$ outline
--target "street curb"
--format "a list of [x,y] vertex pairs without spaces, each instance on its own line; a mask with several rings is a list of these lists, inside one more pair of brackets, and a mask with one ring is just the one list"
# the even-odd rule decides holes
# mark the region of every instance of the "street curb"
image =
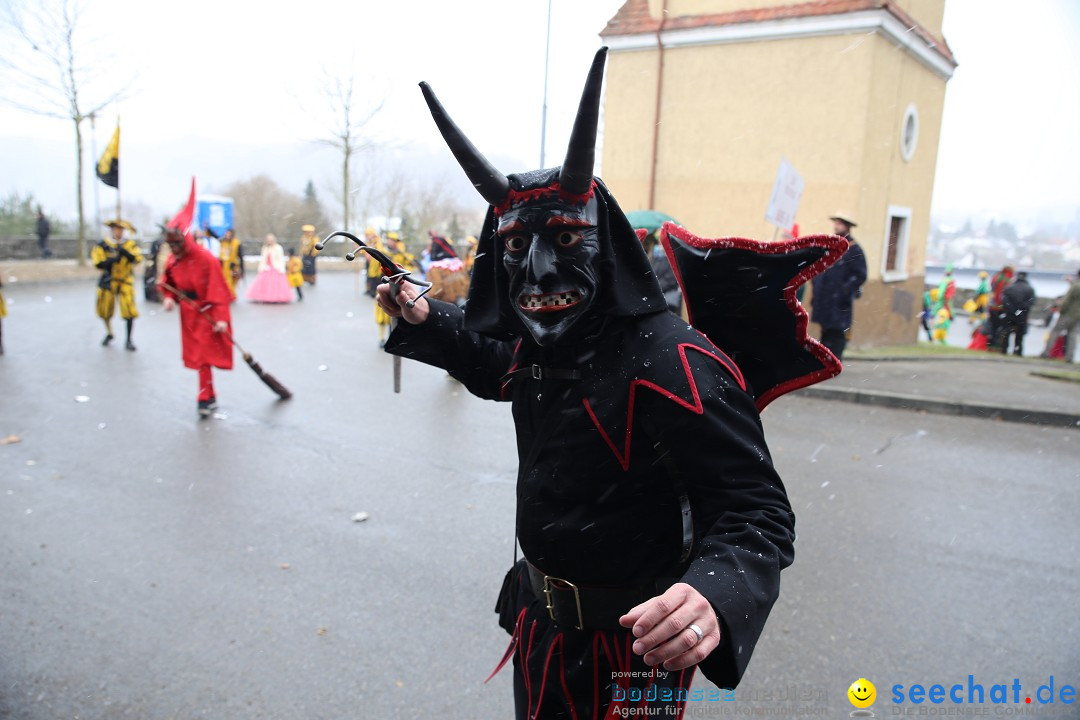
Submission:
[[970,403],[962,403],[894,393],[866,391],[824,387],[808,387],[796,391],[797,395],[814,399],[835,400],[896,409],[914,410],[932,413],[997,420],[1080,430],[1080,415],[1060,412]]
[[1065,377],[1055,374],[1051,371],[1047,370],[1035,370],[1029,371],[1029,375],[1046,379],[1054,380],[1059,382],[1080,383],[1080,379],[1069,377]]
[[1000,353],[988,352],[976,355],[973,351],[972,355],[915,355],[849,356],[843,361],[845,365],[850,362],[857,363],[871,362],[875,363],[888,362],[962,362],[1019,364],[1026,363],[1042,367],[1065,367],[1062,362],[1036,356],[1006,356]]

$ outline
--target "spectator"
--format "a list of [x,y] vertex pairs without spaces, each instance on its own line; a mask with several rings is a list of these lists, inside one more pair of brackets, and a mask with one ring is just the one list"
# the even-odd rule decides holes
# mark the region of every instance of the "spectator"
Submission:
[[41,258],[46,259],[52,256],[52,252],[48,247],[48,241],[51,230],[51,225],[39,206],[37,215],[36,230]]
[[1003,320],[1002,335],[1000,341],[1000,349],[1003,354],[1008,354],[1011,338],[1013,347],[1012,354],[1022,357],[1023,345],[1023,338],[1026,332],[1028,316],[1035,299],[1035,294],[1031,286],[1027,281],[1027,272],[1017,272],[1016,281],[1002,292]]
[[1079,270],[1060,305],[1058,319],[1049,336],[1043,355],[1050,358],[1054,347],[1064,337],[1063,359],[1067,362],[1073,362],[1080,337],[1080,272]]
[[1006,265],[991,278],[990,289],[991,294],[988,311],[991,325],[990,344],[995,348],[999,346],[1004,326],[1004,309],[1002,301],[1002,294],[1009,285],[1014,275],[1012,266]]
[[851,229],[856,226],[849,213],[838,212],[829,219],[833,221],[835,234],[846,239],[850,245],[839,261],[812,279],[812,321],[821,325],[822,329],[821,341],[837,358],[841,359],[851,332],[853,321],[853,301],[861,295],[861,288],[867,277],[867,267],[864,254],[860,246],[851,235]]

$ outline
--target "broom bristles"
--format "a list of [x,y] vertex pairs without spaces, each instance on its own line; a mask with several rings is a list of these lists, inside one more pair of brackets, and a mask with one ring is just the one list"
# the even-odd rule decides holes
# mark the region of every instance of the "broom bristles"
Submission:
[[247,363],[260,379],[282,399],[288,399],[292,397],[292,393],[275,378],[267,372],[263,371],[260,365],[249,355],[245,354],[244,358]]

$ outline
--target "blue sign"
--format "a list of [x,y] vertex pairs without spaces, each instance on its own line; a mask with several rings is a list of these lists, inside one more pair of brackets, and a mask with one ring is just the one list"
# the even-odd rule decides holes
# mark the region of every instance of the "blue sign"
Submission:
[[220,196],[199,195],[196,202],[196,228],[208,228],[220,238],[227,230],[234,228],[234,202],[232,198]]

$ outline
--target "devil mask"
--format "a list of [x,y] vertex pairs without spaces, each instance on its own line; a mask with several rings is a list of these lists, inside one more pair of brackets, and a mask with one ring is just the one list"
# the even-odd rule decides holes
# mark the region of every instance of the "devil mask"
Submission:
[[427,84],[420,84],[435,122],[459,163],[490,207],[480,236],[465,313],[465,328],[500,339],[528,334],[539,346],[572,344],[600,328],[607,317],[644,315],[664,310],[667,306],[640,242],[613,197],[593,172],[596,133],[606,48],[597,52],[583,92],[565,161],[561,167],[506,176],[492,166],[452,121]]
[[601,287],[600,273],[597,207],[595,198],[577,205],[560,201],[557,197],[524,203],[497,216],[496,245],[501,243],[502,265],[506,275],[510,305],[520,321],[539,345],[557,344],[578,339],[599,325],[601,318],[592,310]]

